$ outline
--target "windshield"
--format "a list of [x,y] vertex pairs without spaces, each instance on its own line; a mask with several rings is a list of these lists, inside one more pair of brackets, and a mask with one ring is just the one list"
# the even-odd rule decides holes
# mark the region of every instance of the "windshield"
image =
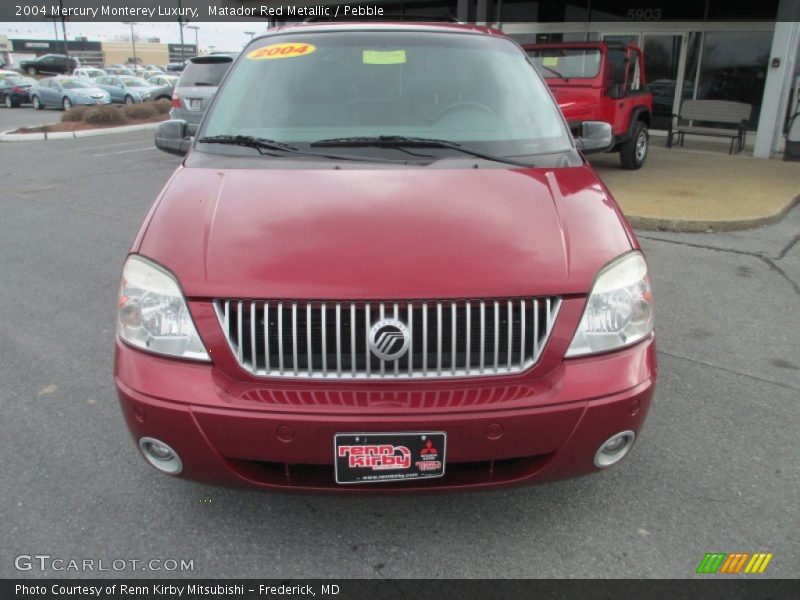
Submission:
[[543,48],[528,50],[528,53],[536,67],[545,78],[592,78],[598,76],[601,60],[601,54],[599,49],[593,48],[585,49],[563,48]]
[[134,77],[120,77],[121,81],[127,86],[134,87],[150,87],[151,84],[144,80],[140,78]]
[[[517,45],[507,39],[471,34],[398,32],[346,32],[282,35],[262,39],[248,47],[220,91],[200,136],[237,135],[254,136],[302,146],[331,138],[393,136],[433,138],[508,157],[567,151],[572,145],[557,109],[545,86]],[[412,152],[424,156],[458,156],[453,148],[414,148]],[[396,147],[369,148],[371,153],[399,155]],[[335,148],[338,153],[366,153],[362,148]]]
[[92,87],[92,85],[82,80],[76,79],[62,79],[58,81],[62,87],[66,89],[71,89],[88,88]]

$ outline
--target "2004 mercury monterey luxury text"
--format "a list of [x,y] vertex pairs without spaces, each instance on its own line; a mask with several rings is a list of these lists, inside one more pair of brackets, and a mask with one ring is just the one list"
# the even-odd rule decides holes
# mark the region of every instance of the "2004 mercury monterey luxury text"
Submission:
[[540,75],[517,43],[490,29],[458,24],[315,23],[275,29],[251,42],[231,67],[194,138],[187,138],[185,121],[166,121],[155,133],[159,148],[187,156],[167,183],[139,231],[123,269],[119,303],[115,377],[124,417],[146,461],[165,473],[220,484],[247,484],[267,489],[372,493],[486,488],[547,481],[590,473],[613,465],[628,453],[644,423],[657,375],[651,289],[646,262],[621,210],[582,155],[610,149],[614,142],[609,124],[585,121],[574,139]]

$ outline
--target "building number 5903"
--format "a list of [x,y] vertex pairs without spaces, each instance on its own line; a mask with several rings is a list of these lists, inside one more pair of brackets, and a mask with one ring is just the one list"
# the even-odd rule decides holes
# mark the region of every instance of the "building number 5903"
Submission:
[[657,21],[662,19],[662,8],[649,8],[647,9],[629,9],[627,16],[628,20],[641,21]]

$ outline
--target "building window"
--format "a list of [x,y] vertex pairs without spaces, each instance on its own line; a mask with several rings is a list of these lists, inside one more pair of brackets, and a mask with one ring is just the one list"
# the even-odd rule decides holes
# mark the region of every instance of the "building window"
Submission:
[[773,32],[706,32],[703,45],[699,82],[696,99],[712,99],[736,101],[752,105],[750,125],[753,129],[757,126],[770,54]]

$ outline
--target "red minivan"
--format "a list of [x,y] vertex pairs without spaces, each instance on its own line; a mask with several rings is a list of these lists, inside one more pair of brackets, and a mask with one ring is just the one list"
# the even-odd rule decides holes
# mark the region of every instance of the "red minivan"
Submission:
[[187,155],[166,184],[139,231],[123,268],[118,307],[115,378],[123,414],[144,459],[161,472],[217,484],[244,484],[272,490],[378,493],[490,488],[555,480],[602,470],[624,458],[638,437],[650,404],[657,372],[649,273],[639,245],[614,199],[583,156],[609,149],[615,141],[609,124],[588,121],[574,138],[546,85],[518,44],[494,30],[469,25],[405,23],[317,24],[277,28],[251,42],[228,71],[195,136],[189,139],[185,121],[167,120],[155,133],[158,148]]

